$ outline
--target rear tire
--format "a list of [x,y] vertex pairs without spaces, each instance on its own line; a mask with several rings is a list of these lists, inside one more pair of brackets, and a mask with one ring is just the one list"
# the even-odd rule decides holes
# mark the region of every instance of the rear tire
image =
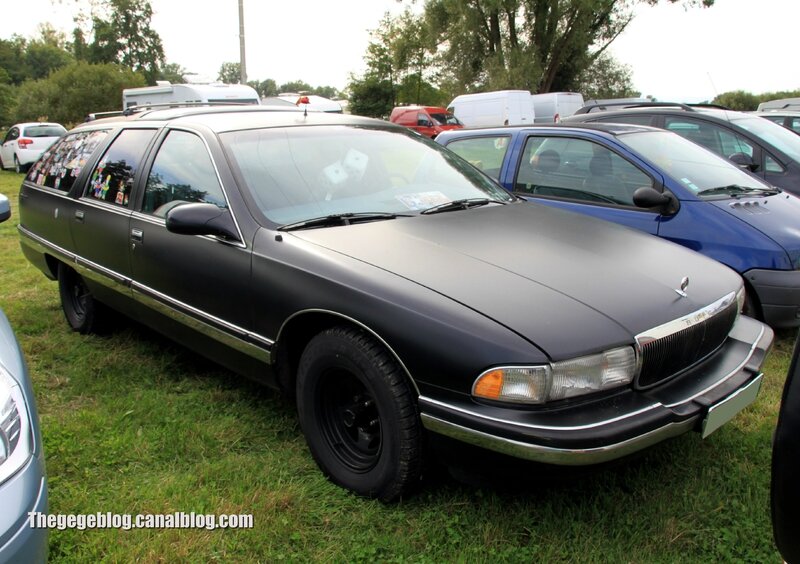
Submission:
[[110,325],[110,311],[102,304],[96,301],[82,277],[70,267],[60,263],[58,271],[59,292],[63,311],[66,319],[72,329],[82,334],[99,333],[105,332]]
[[24,167],[20,164],[18,159],[16,155],[14,157],[14,168],[16,173],[20,173],[24,172]]
[[398,363],[381,345],[363,331],[347,327],[334,327],[315,336],[308,344],[300,359],[297,381],[297,404],[300,422],[312,455],[322,471],[335,483],[360,495],[389,502],[407,493],[419,482],[422,471],[422,430],[415,397]]

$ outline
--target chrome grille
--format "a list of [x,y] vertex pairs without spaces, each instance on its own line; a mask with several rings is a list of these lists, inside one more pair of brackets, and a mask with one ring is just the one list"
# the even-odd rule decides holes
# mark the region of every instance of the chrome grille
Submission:
[[720,300],[696,312],[653,329],[637,336],[641,362],[641,368],[635,384],[637,388],[647,388],[662,382],[689,368],[715,351],[723,344],[734,324],[738,313],[738,305],[734,294],[730,294]]

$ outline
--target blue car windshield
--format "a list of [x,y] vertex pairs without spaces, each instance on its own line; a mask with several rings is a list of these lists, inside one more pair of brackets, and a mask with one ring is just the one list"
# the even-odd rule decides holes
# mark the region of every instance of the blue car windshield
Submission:
[[746,116],[737,118],[730,120],[736,125],[748,131],[757,137],[765,141],[781,151],[794,161],[800,163],[800,136],[799,136],[783,126],[758,116]]
[[[640,156],[695,194],[728,186],[770,191],[771,187],[753,176],[741,170],[738,166],[708,150],[674,133],[663,131],[625,133],[618,136],[619,140]],[[709,195],[701,194],[700,197],[719,197]]]
[[486,199],[505,203],[515,198],[453,153],[413,133],[391,129],[337,125],[308,127],[271,128],[226,132],[220,136],[225,151],[240,173],[259,212],[272,223],[285,225],[338,214],[384,214],[411,215],[458,200]]

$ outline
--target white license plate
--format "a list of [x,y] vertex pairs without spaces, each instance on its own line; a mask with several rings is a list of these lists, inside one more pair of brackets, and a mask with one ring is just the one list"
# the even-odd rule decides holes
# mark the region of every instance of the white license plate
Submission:
[[752,403],[758,395],[763,378],[763,374],[759,374],[756,378],[745,387],[740,389],[719,403],[711,407],[702,423],[702,438],[705,438],[720,427],[727,422],[743,409]]

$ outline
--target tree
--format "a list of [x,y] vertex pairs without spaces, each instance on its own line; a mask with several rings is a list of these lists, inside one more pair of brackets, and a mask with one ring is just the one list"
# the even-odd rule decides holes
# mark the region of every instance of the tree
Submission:
[[631,77],[631,69],[626,65],[620,63],[608,54],[604,53],[597,58],[588,68],[584,70],[578,78],[577,92],[581,92],[586,100],[600,99],[638,97],[642,94],[634,89]]
[[[655,4],[660,0],[427,0],[420,19],[403,16],[392,21],[403,29],[393,37],[413,37],[414,33],[421,34],[418,42],[431,57],[421,65],[428,70],[433,70],[440,82],[461,85],[461,91],[508,88],[522,88],[537,92],[545,92],[576,89],[581,75],[633,19],[633,6],[638,3]],[[683,0],[686,5],[712,6],[714,0]],[[388,49],[397,54],[397,48],[391,44]]]
[[742,111],[752,111],[756,110],[761,100],[759,96],[740,90],[720,94],[713,99],[712,103],[724,106],[733,110]]
[[360,79],[352,76],[348,88],[350,92],[349,97],[349,109],[352,114],[380,118],[388,117],[394,105],[394,88],[390,81],[381,79],[375,76],[368,76]]
[[280,85],[279,89],[279,93],[290,92],[295,93],[306,92],[310,92],[314,89],[312,86],[304,81],[300,80],[294,80]]
[[187,74],[187,70],[177,63],[166,63],[160,68],[159,73],[158,80],[163,80],[168,81],[173,84],[182,84],[187,82],[185,75]]
[[13,122],[13,116],[12,112],[16,103],[15,91],[11,84],[10,78],[7,72],[2,68],[0,68],[0,130]]
[[27,41],[22,37],[18,35],[14,35],[8,40],[0,39],[0,68],[4,69],[8,76],[9,83],[13,85],[17,85],[29,78],[29,69],[27,65],[25,54],[27,46]]
[[14,121],[28,121],[43,118],[65,124],[72,124],[82,121],[88,113],[119,110],[121,106],[122,88],[145,86],[146,82],[144,77],[128,68],[113,63],[95,64],[79,61],[70,64],[53,72],[45,79],[27,81],[19,87],[18,100],[25,100],[25,104],[19,104],[15,113]]
[[221,64],[217,79],[219,81],[226,84],[239,84],[241,76],[240,71],[240,63],[229,62],[225,62]]
[[262,81],[254,80],[248,81],[248,85],[255,89],[261,98],[262,97],[276,96],[279,93],[276,81],[272,79],[266,79]]
[[159,74],[159,69],[165,62],[163,47],[160,37],[150,24],[153,13],[149,0],[103,0],[102,5],[105,9],[107,15],[96,15],[92,16],[92,41],[86,46],[82,33],[75,32],[73,47],[76,56],[80,53],[85,55],[90,63],[118,63],[144,75],[148,83],[154,83]]
[[48,24],[39,24],[39,37],[28,42],[25,51],[25,60],[28,70],[27,77],[33,79],[46,78],[52,71],[65,66],[75,59],[67,48],[66,38],[62,32],[58,32]]

